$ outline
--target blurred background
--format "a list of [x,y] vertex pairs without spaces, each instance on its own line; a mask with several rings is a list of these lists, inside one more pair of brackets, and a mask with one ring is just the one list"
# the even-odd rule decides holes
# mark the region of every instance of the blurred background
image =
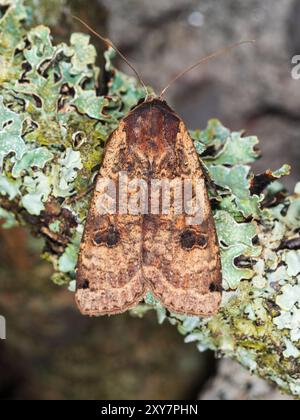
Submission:
[[[159,92],[173,76],[186,67],[219,48],[241,40],[255,39],[257,44],[242,47],[189,73],[169,90],[167,97],[169,103],[183,118],[189,128],[204,128],[210,118],[216,117],[232,130],[246,130],[247,134],[259,136],[262,157],[253,167],[258,174],[269,168],[276,169],[285,163],[292,165],[292,174],[284,182],[290,192],[300,177],[300,81],[292,79],[292,57],[300,54],[300,0],[263,1],[255,0],[150,0],[46,0],[30,1],[36,4],[35,21],[52,26],[55,41],[67,41],[72,31],[86,30],[71,18],[72,14],[78,15],[103,35],[110,37],[137,68],[144,80]],[[128,315],[90,320],[79,315],[73,301],[73,295],[50,283],[51,267],[39,259],[43,244],[24,230],[17,229],[13,231],[0,230],[0,314],[5,314],[7,321],[7,341],[0,341],[0,399],[267,399],[285,399],[267,384],[251,377],[234,363],[226,361],[216,361],[212,353],[200,354],[194,346],[185,344],[175,328],[167,324],[158,327],[155,315],[150,313],[141,321]],[[92,39],[100,53],[104,48],[98,39]],[[121,60],[117,65],[126,72],[131,72]]]

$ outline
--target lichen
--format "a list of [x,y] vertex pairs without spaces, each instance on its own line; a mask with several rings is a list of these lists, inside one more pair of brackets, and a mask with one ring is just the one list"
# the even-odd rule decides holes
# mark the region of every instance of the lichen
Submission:
[[[95,66],[96,52],[87,35],[78,33],[72,35],[69,45],[62,43],[55,45],[52,41],[50,30],[44,26],[32,26],[33,21],[42,22],[43,10],[39,16],[30,6],[38,4],[38,0],[32,0],[24,4],[23,0],[0,0],[0,17],[0,215],[6,228],[25,223],[45,239],[46,245],[43,257],[54,265],[53,283],[75,291],[75,268],[90,197],[87,193],[101,164],[105,142],[122,117],[139,102],[145,93],[135,79],[120,72],[113,65],[114,52],[110,49],[105,54],[105,77],[99,77],[101,71]],[[144,302],[131,312],[141,318],[148,310],[156,310],[160,324],[167,320],[179,330],[187,342],[195,342],[200,351],[211,349],[221,355],[235,359],[251,371],[275,383],[283,390],[300,398],[300,257],[299,246],[293,249],[293,240],[299,238],[300,214],[300,183],[296,186],[295,193],[287,197],[278,180],[289,172],[288,166],[255,177],[249,165],[258,158],[258,138],[227,130],[218,120],[211,120],[206,129],[191,132],[196,148],[212,181],[208,185],[221,248],[224,292],[221,310],[217,316],[207,319],[171,314],[149,293]],[[108,81],[100,84],[99,79]]]
[[[299,398],[300,371],[299,367],[300,349],[300,269],[299,250],[290,250],[289,241],[299,237],[300,213],[300,194],[299,183],[296,187],[294,195],[287,197],[283,194],[283,190],[276,180],[290,171],[286,165],[278,171],[273,172],[267,171],[267,178],[277,184],[271,184],[264,194],[256,195],[254,207],[251,203],[253,196],[251,189],[257,181],[247,165],[254,155],[248,151],[258,143],[253,137],[244,137],[245,153],[235,160],[236,165],[222,158],[222,151],[235,150],[224,146],[225,142],[236,141],[237,135],[233,136],[214,119],[203,132],[196,132],[194,136],[197,148],[216,184],[213,199],[218,234],[221,246],[223,273],[223,301],[220,313],[212,319],[179,316],[175,314],[167,314],[167,319],[184,335],[186,343],[195,342],[200,351],[210,349],[223,356],[235,359],[252,372],[274,382],[284,391]],[[215,164],[214,155],[221,164]],[[245,212],[246,207],[253,210]],[[222,178],[225,173],[227,182]],[[211,156],[207,157],[208,149]],[[242,206],[239,199],[243,198]],[[273,206],[268,206],[269,201]]]
[[[236,359],[243,365],[264,378],[272,380],[283,390],[299,397],[300,372],[299,368],[300,350],[300,283],[298,251],[292,251],[283,247],[283,243],[299,236],[300,196],[297,192],[292,196],[284,200],[284,204],[279,205],[284,211],[281,215],[281,223],[273,216],[278,213],[278,206],[273,208],[268,217],[262,217],[256,227],[261,252],[253,258],[253,266],[249,269],[249,280],[242,279],[234,293],[230,289],[224,293],[223,306],[219,314],[210,320],[204,319],[198,319],[198,325],[191,331],[184,329],[184,320],[173,314],[169,315],[173,324],[175,319],[180,332],[186,335],[186,342],[196,341],[200,350],[212,349],[222,355]],[[291,225],[291,213],[295,219],[295,223]],[[224,287],[229,286],[224,278]]]

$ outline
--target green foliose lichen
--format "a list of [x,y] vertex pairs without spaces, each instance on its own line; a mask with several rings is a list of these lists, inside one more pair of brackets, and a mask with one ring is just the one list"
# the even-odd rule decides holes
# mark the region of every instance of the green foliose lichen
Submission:
[[[281,186],[271,184],[265,193],[254,194],[261,178],[272,182],[289,173],[289,167],[285,166],[278,171],[273,172],[269,171],[255,178],[248,165],[257,155],[253,148],[257,143],[257,139],[232,133],[215,120],[211,120],[206,130],[192,133],[198,151],[215,183],[215,187],[211,194],[215,210],[215,217],[221,249],[223,273],[223,297],[222,308],[218,315],[210,319],[180,316],[175,314],[167,314],[167,318],[185,337],[185,342],[195,342],[200,351],[211,349],[224,356],[234,358],[252,372],[276,383],[282,390],[299,397],[300,371],[299,367],[300,351],[300,251],[287,249],[284,243],[299,237],[300,215],[300,190],[297,184],[294,196],[284,199]],[[237,146],[237,154],[232,158],[227,154],[229,149],[232,154]],[[265,202],[267,198],[275,206],[268,208]],[[281,197],[281,203],[276,205],[277,197]],[[140,310],[145,310],[142,304]]]
[[[183,329],[185,320],[173,314],[169,315],[173,324],[175,319],[180,332],[185,333],[187,342],[195,341],[200,350],[211,349],[222,355],[236,359],[247,368],[261,376],[276,383],[282,390],[299,398],[300,371],[299,367],[300,357],[300,266],[299,251],[288,249],[281,244],[299,239],[300,203],[300,197],[299,192],[296,188],[296,193],[279,206],[283,210],[280,223],[276,218],[262,218],[257,226],[257,241],[262,250],[254,258],[255,263],[249,271],[249,281],[241,280],[238,286],[234,292],[230,291],[224,292],[222,309],[218,315],[210,320],[198,318],[198,325],[191,331]],[[277,206],[272,209],[273,216],[279,212]],[[291,225],[291,207],[295,223]],[[229,285],[224,278],[225,288]]]
[[[76,203],[69,205],[67,199],[83,192],[89,187],[101,162],[104,144],[122,116],[142,98],[143,91],[134,79],[126,76],[114,69],[110,61],[113,51],[107,51],[107,73],[110,87],[99,86],[100,71],[96,66],[96,48],[89,43],[89,36],[81,33],[72,33],[69,45],[63,43],[56,45],[52,41],[49,28],[43,26],[29,27],[34,19],[39,2],[26,1],[18,0],[0,0],[0,7],[0,153],[1,187],[2,204],[6,205],[6,199],[14,202],[19,222],[24,222],[24,211],[30,215],[44,218],[50,203],[55,199],[60,205],[60,214],[65,207],[73,214],[78,226],[86,216],[87,206]],[[108,90],[105,95],[98,94],[99,90]],[[74,236],[71,230],[68,234],[69,241]],[[76,227],[73,222],[72,230]],[[50,223],[54,223],[50,216]]]

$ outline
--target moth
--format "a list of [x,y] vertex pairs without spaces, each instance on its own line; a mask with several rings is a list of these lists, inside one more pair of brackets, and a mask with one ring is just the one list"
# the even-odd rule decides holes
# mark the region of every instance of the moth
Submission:
[[[85,227],[77,269],[77,281],[76,302],[82,314],[92,316],[119,314],[137,305],[149,291],[170,311],[181,314],[200,316],[212,316],[218,312],[222,295],[222,276],[220,252],[213,215],[205,182],[205,173],[191,138],[183,121],[162,98],[166,88],[159,97],[148,97],[125,117],[107,141],[102,165],[98,176]],[[164,203],[157,193],[162,191],[166,183],[173,186]],[[184,186],[190,182],[189,206],[183,204],[185,195]],[[109,194],[108,185],[116,185]],[[153,210],[154,197],[159,199]],[[118,51],[110,41],[104,40]],[[122,179],[124,191],[120,192]],[[159,187],[153,190],[153,184]]]

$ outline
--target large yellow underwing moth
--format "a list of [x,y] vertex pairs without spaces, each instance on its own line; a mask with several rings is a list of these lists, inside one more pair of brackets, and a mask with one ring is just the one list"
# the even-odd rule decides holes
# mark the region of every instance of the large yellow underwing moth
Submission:
[[176,313],[199,316],[211,316],[217,313],[221,300],[221,264],[218,240],[201,162],[184,123],[161,97],[150,97],[139,105],[122,120],[107,142],[103,162],[97,180],[87,219],[78,262],[76,301],[82,314],[93,316],[121,313],[135,306],[150,292],[169,310]]

